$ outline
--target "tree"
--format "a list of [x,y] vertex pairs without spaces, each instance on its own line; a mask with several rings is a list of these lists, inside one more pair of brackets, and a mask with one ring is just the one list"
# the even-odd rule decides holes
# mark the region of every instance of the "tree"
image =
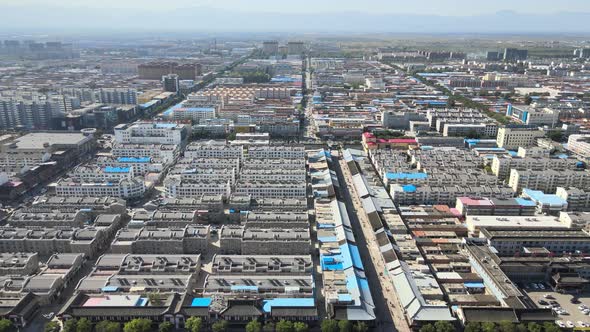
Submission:
[[95,332],[119,332],[121,331],[121,327],[119,323],[115,322],[107,321],[102,321],[95,325]]
[[166,321],[159,324],[158,331],[161,332],[168,332],[172,331],[172,330],[174,326],[171,322]]
[[245,328],[246,330],[246,332],[261,332],[262,330],[262,324],[256,320],[253,320],[247,324]]
[[200,332],[202,328],[202,319],[198,317],[191,317],[187,319],[185,323],[185,328],[190,332]]
[[434,326],[437,332],[453,332],[456,330],[454,325],[451,323],[447,321],[439,321],[435,323]]
[[552,322],[545,322],[543,325],[544,332],[557,332],[561,331],[561,328],[560,328],[555,324]]
[[357,321],[354,326],[353,329],[354,332],[367,332],[369,328],[368,329],[368,325],[366,323],[361,321]]
[[152,321],[148,319],[133,319],[125,324],[124,327],[124,332],[150,332],[151,330]]
[[294,332],[308,332],[309,330],[309,328],[307,324],[303,322],[295,322],[293,325]]
[[542,326],[540,324],[533,322],[532,322],[527,325],[527,327],[529,332],[541,332],[542,330]]
[[481,326],[482,332],[495,332],[496,330],[496,324],[492,322],[485,322],[481,324]]
[[78,320],[76,326],[76,332],[91,332],[92,330],[92,323],[86,318],[82,318]]
[[275,330],[275,324],[272,322],[268,322],[264,324],[263,328],[263,332],[274,332]]
[[227,330],[228,326],[229,325],[227,321],[223,320],[222,320],[215,322],[212,326],[212,331],[215,332],[224,332]]
[[59,332],[60,330],[60,325],[55,321],[49,321],[49,322],[45,324],[44,331],[45,332]]
[[329,320],[323,320],[321,324],[321,331],[324,332],[338,332],[338,322],[335,320],[327,319]]
[[521,323],[516,325],[516,331],[519,332],[528,332],[528,330],[525,324]]
[[352,328],[353,326],[351,322],[347,320],[339,320],[338,323],[339,331],[342,332],[352,332]]
[[550,139],[556,142],[561,142],[563,139],[563,132],[560,130],[558,130],[548,131],[547,135]]
[[481,332],[481,325],[477,322],[470,322],[465,325],[465,327],[464,332]]
[[6,319],[0,319],[0,332],[5,332],[9,331],[12,327],[12,323],[10,320]]
[[74,319],[69,319],[63,323],[62,332],[76,332],[77,321]]
[[427,325],[423,325],[420,329],[419,332],[437,332],[435,328],[432,324],[425,324]]
[[506,321],[502,321],[499,325],[499,330],[503,332],[516,332],[516,330],[515,326],[512,322]]
[[276,324],[275,331],[276,329],[276,332],[293,332],[293,324],[291,321],[281,320]]

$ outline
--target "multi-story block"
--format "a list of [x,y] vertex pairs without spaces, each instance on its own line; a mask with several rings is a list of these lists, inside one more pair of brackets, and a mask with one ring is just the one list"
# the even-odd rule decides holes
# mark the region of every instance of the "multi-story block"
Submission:
[[535,145],[536,139],[541,138],[545,136],[545,132],[536,128],[527,127],[523,126],[505,126],[498,129],[497,139],[497,143],[498,147],[503,148],[509,150],[515,150],[521,147],[527,147]]

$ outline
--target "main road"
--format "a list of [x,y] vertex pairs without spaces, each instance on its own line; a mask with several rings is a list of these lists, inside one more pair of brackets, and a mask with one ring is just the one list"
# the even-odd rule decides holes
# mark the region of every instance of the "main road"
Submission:
[[340,152],[336,150],[332,150],[332,156],[334,161],[334,170],[336,171],[340,185],[339,197],[345,203],[356,241],[363,263],[365,269],[365,273],[368,279],[376,309],[376,325],[375,330],[386,332],[392,331],[411,332],[404,318],[401,308],[397,303],[397,298],[390,280],[384,273],[385,269],[379,248],[376,244],[376,239],[364,212],[362,205],[356,194],[352,181],[352,177],[345,162],[341,157]]

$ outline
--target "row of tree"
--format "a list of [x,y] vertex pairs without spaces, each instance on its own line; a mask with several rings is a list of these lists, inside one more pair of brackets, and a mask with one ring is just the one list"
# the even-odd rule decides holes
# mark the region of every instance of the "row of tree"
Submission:
[[[542,325],[537,323],[533,322],[527,324],[523,323],[516,324],[506,321],[497,324],[493,322],[485,322],[481,323],[477,322],[470,322],[465,325],[464,332],[558,332],[562,330],[553,322],[547,322]],[[455,326],[449,322],[440,321],[433,324],[426,324],[420,328],[420,332],[453,332],[457,330]]]
[[[268,322],[263,325],[260,321],[255,320],[248,323],[245,328],[246,332],[308,332],[309,328],[308,324],[304,322],[295,322],[284,320],[277,322]],[[118,322],[102,321],[94,325],[94,332],[149,332],[153,331],[153,322],[148,319],[134,319],[122,325]],[[65,322],[61,328],[59,323],[55,321],[48,322],[45,326],[44,332],[93,332],[93,323],[84,317],[80,319],[71,319]],[[353,323],[346,320],[324,320],[321,324],[321,332],[368,332],[368,326],[363,322],[359,322]],[[185,323],[185,329],[190,332],[200,332],[205,331],[202,319],[198,317],[189,317]],[[224,320],[219,320],[211,325],[212,332],[226,332],[230,323]],[[161,322],[158,327],[158,332],[170,332],[174,329],[174,325],[169,322]],[[5,319],[0,321],[0,332],[8,332],[12,327],[11,322]]]

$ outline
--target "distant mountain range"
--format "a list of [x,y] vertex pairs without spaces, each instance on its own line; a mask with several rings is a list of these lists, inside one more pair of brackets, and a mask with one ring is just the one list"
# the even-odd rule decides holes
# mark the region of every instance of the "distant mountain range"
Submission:
[[590,33],[590,13],[561,12],[549,15],[536,15],[505,11],[475,16],[447,16],[404,14],[377,14],[345,12],[306,14],[296,13],[288,14],[239,12],[204,7],[174,8],[167,10],[148,10],[144,8],[133,10],[124,10],[73,8],[61,8],[48,5],[34,7],[2,4],[0,8],[0,31],[40,32],[44,30],[77,31],[112,30],[163,31],[185,31],[260,32],[334,32],[357,33],[377,32],[390,33]]

